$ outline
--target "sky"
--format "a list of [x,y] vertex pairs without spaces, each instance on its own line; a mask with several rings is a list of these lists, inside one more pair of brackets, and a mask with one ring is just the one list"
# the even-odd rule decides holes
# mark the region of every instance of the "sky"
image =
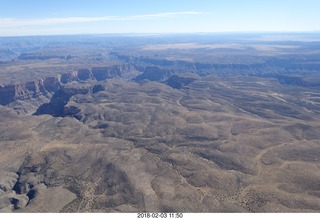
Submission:
[[0,0],[0,36],[43,35],[78,34],[141,33],[188,33],[211,32],[301,32],[320,31],[320,0],[315,0]]

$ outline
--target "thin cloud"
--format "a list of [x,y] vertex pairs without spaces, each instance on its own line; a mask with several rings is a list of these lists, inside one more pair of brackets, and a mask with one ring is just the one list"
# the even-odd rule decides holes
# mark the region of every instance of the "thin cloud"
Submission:
[[89,22],[108,21],[121,21],[138,20],[142,20],[173,17],[184,15],[198,15],[205,14],[202,12],[173,12],[171,13],[165,13],[149,14],[130,16],[115,16],[93,17],[75,17],[57,18],[35,19],[26,19],[4,18],[0,18],[0,28],[17,27],[33,26],[52,25],[60,24],[81,23]]

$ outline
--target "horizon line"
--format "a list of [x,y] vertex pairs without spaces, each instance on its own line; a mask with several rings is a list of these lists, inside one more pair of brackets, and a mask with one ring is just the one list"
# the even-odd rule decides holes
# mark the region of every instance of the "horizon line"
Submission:
[[127,36],[140,35],[189,35],[196,34],[194,35],[201,34],[313,34],[320,34],[320,30],[300,31],[284,31],[264,30],[260,30],[258,31],[211,31],[205,32],[201,31],[197,32],[123,32],[101,33],[68,33],[46,34],[33,34],[27,35],[29,34],[23,35],[10,35],[4,36],[6,35],[0,35],[0,38],[13,37],[40,37],[61,36],[84,36],[105,35]]

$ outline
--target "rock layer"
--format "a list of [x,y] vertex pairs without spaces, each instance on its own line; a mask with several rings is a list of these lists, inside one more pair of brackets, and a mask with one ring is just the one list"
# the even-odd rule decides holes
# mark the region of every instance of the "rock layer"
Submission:
[[79,69],[78,71],[74,71],[70,73],[54,76],[56,77],[48,77],[41,79],[20,84],[15,84],[0,86],[0,104],[4,106],[9,104],[17,100],[26,100],[37,97],[42,96],[47,96],[49,92],[51,94],[58,91],[61,85],[70,83],[74,81],[78,81],[95,80],[99,81],[106,80],[112,78],[129,78],[136,69],[131,65],[117,65],[105,67],[94,67],[90,69]]

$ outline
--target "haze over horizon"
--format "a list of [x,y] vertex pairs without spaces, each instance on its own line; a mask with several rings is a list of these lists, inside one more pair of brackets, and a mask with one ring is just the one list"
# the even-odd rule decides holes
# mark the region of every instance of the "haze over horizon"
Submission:
[[99,34],[122,33],[185,33],[208,32],[308,32],[320,30],[320,16],[318,12],[320,2],[315,0],[285,0],[281,1],[273,0],[254,1],[250,0],[239,1],[233,0],[222,1],[216,0],[207,0],[197,1],[193,0],[155,1],[140,0],[134,1],[125,0],[113,1],[104,1],[98,0],[84,1],[74,0],[64,1],[60,0],[54,1],[46,1],[34,0],[30,1],[16,0],[0,0],[0,36],[47,35],[74,34]]
[[0,0],[0,213],[45,213],[136,213],[137,218],[183,219],[187,213],[213,213],[320,213],[320,12],[320,1],[304,0],[242,0],[129,0],[64,0]]

